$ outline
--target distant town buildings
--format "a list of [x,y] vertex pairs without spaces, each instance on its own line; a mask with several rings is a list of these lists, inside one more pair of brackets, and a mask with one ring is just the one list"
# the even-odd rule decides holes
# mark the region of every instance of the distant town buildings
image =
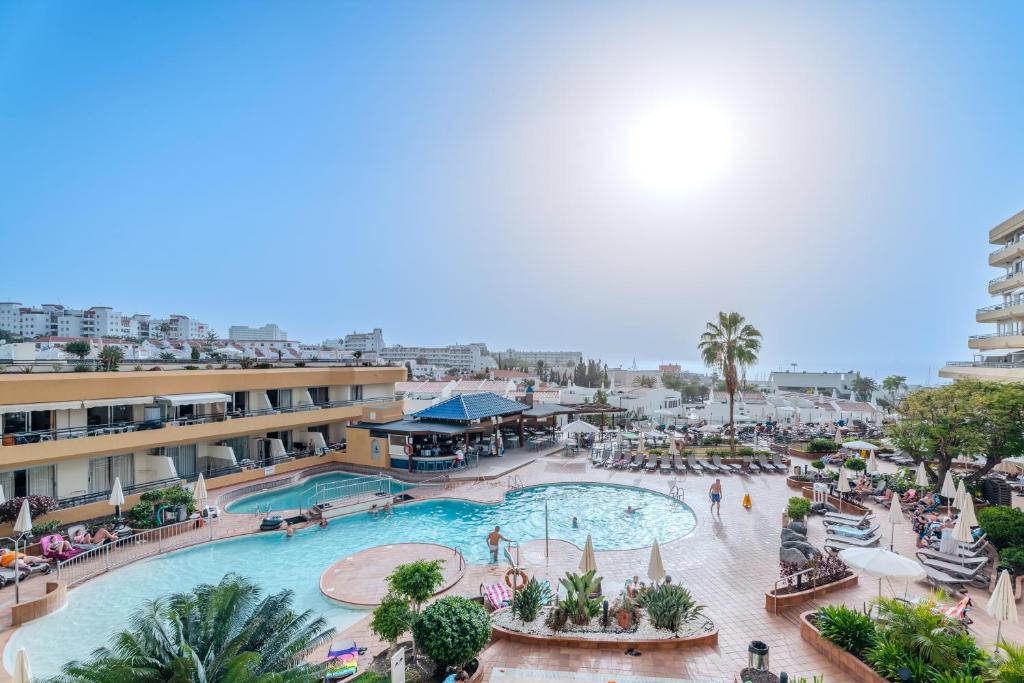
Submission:
[[371,332],[365,333],[360,333],[354,332],[345,336],[343,342],[342,349],[351,353],[359,352],[365,356],[369,354],[380,355],[384,348],[383,334],[381,328],[374,328]]
[[770,373],[768,384],[771,391],[814,393],[828,397],[849,399],[854,393],[853,383],[860,377],[860,373],[852,370],[847,372],[813,372],[779,371]]
[[409,362],[415,362],[422,365],[431,365],[455,369],[461,372],[473,373],[484,372],[497,367],[497,363],[483,343],[472,343],[461,345],[453,345],[442,347],[417,347],[397,345],[383,348],[379,357],[385,361],[402,364]]
[[204,339],[210,331],[209,326],[188,316],[173,314],[165,319],[155,319],[146,314],[135,314],[130,316],[106,306],[96,306],[86,309],[73,309],[57,304],[44,304],[38,307],[25,306],[17,302],[0,302],[0,330],[28,339],[43,337],[123,338],[148,339]]
[[229,328],[229,339],[233,341],[283,341],[288,339],[287,333],[277,325],[272,323],[268,323],[260,327],[252,327],[241,325],[234,325]]
[[503,361],[520,361],[531,367],[535,366],[538,361],[542,361],[547,368],[570,368],[579,364],[583,358],[582,352],[576,351],[525,351],[510,348],[500,354]]

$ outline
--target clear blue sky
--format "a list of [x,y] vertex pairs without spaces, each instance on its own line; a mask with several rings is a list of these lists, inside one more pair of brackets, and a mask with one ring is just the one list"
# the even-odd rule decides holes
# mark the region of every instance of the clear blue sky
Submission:
[[[696,358],[694,345],[704,322],[721,309],[739,309],[765,333],[762,370],[796,361],[803,369],[861,369],[877,375],[900,370],[918,382],[948,359],[966,358],[975,307],[988,304],[987,229],[1024,207],[1024,46],[1020,3],[518,3],[258,2],[72,3],[37,1],[0,3],[0,297],[29,303],[108,304],[128,312],[191,313],[225,333],[229,324],[279,322],[293,337],[311,341],[381,325],[389,342],[435,344],[482,339],[495,347],[577,348],[612,361]],[[729,154],[711,179],[679,193],[653,192],[624,171],[638,120],[674,101],[704,101],[728,123]]]

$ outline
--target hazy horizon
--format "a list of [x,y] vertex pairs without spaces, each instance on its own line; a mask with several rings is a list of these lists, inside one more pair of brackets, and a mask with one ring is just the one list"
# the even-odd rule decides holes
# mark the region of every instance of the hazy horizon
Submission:
[[966,336],[993,328],[974,323],[974,309],[990,304],[987,230],[1024,207],[1023,44],[1018,35],[1024,8],[1015,3],[483,3],[65,3],[42,0],[0,5],[0,232],[6,246],[0,297],[28,304],[109,305],[128,313],[184,313],[209,323],[224,337],[232,324],[277,323],[294,338],[312,342],[381,326],[388,343],[432,345],[484,340],[493,349],[573,349],[614,364],[663,358],[697,365],[696,343],[705,323],[721,310],[741,312],[765,334],[758,374],[798,363],[798,370],[857,369],[877,378],[897,372],[921,384],[948,360],[970,359]]

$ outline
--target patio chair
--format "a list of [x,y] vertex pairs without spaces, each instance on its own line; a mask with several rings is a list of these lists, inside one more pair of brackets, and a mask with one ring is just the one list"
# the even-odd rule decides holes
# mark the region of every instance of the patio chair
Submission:
[[990,568],[988,563],[970,565],[966,563],[955,562],[949,562],[932,558],[926,558],[920,562],[927,568],[936,569],[956,578],[965,578],[973,585],[980,588],[987,588],[990,581]]
[[917,548],[915,553],[919,560],[923,562],[925,558],[949,562],[960,563],[974,566],[987,563],[991,560],[987,553],[981,554],[953,554],[943,553],[935,549],[928,547]]
[[655,472],[658,468],[658,456],[652,453],[648,457],[644,468],[646,472]]
[[705,470],[715,473],[719,473],[724,472],[716,465],[708,460],[703,459],[698,461],[703,466]]
[[927,581],[939,588],[947,589],[957,593],[962,591],[965,585],[971,582],[969,578],[958,576],[952,576],[937,568],[926,565],[922,565],[925,572]]
[[687,454],[687,462],[689,469],[696,473],[703,474],[704,472],[704,468],[702,464],[697,461],[695,456],[692,451]]
[[512,593],[509,587],[499,582],[494,584],[480,584],[480,593],[484,597],[485,605],[489,607],[493,611],[508,606],[512,599]]
[[716,453],[711,456],[712,462],[715,466],[719,468],[722,472],[737,473],[742,469],[737,465],[722,463],[720,456]]

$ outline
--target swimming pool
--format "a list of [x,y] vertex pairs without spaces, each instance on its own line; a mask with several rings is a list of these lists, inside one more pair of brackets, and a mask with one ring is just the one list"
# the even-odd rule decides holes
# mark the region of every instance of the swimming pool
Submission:
[[[226,511],[233,513],[255,513],[258,509],[264,511],[268,509],[278,512],[285,510],[294,510],[309,507],[316,486],[331,486],[348,482],[355,484],[359,478],[370,484],[374,478],[365,476],[339,472],[335,472],[304,479],[295,484],[245,496],[227,504]],[[412,486],[396,480],[391,480],[391,491],[397,493]],[[331,489],[337,495],[345,490],[339,487]],[[362,490],[363,487],[353,486],[353,493],[358,492],[354,489]]]
[[[498,523],[507,537],[519,541],[544,539],[544,507],[548,503],[550,536],[582,546],[589,532],[598,550],[625,549],[649,545],[655,538],[662,543],[682,537],[694,529],[696,517],[688,506],[667,496],[642,489],[594,484],[554,484],[524,489],[508,494],[503,504],[485,505],[457,500],[430,500],[397,506],[390,517],[373,517],[361,514],[333,520],[327,529],[306,528],[289,540],[280,532],[252,535],[193,547],[137,563],[94,579],[69,593],[68,605],[60,611],[25,625],[14,634],[5,652],[5,665],[10,669],[16,649],[26,647],[35,675],[53,676],[67,660],[87,658],[94,648],[107,644],[109,638],[145,600],[188,589],[201,582],[218,582],[226,572],[237,572],[250,577],[270,593],[286,588],[295,591],[295,607],[320,613],[339,630],[359,620],[366,612],[337,606],[323,598],[318,589],[319,576],[333,561],[365,548],[398,542],[431,542],[460,548],[469,563],[484,563],[488,558],[484,536]],[[631,516],[624,512],[629,505],[640,509]],[[580,522],[579,529],[571,526],[574,515]]]

